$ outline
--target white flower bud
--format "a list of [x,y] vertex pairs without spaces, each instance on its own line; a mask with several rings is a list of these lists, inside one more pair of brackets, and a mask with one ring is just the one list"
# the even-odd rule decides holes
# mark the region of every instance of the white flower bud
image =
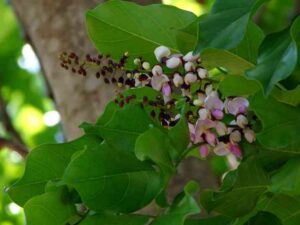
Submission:
[[194,63],[190,62],[188,62],[184,64],[184,68],[186,72],[194,71],[195,70],[195,66]]
[[236,121],[236,122],[239,127],[244,128],[248,123],[248,119],[243,115],[241,114],[237,116]]
[[206,95],[210,95],[213,91],[213,87],[212,84],[210,84],[206,86],[205,91]]
[[193,73],[190,72],[186,74],[184,78],[185,83],[187,84],[191,84],[196,82],[198,78],[197,77],[194,73]]
[[178,67],[181,63],[181,62],[180,58],[176,57],[173,57],[169,58],[166,62],[166,66],[171,69],[174,69]]
[[193,102],[194,105],[197,106],[201,106],[203,102],[199,99],[195,99]]
[[255,132],[252,130],[248,128],[247,128],[243,130],[245,139],[250,143],[253,143],[255,141],[256,137]]
[[210,115],[209,111],[205,108],[201,108],[198,112],[199,118],[202,120],[208,119]]
[[135,65],[140,65],[141,61],[141,59],[139,58],[135,58],[133,62],[134,62]]
[[226,125],[222,122],[218,121],[220,122],[217,122],[216,127],[215,126],[216,131],[219,136],[223,136],[226,135],[227,131],[227,129]]
[[157,47],[154,51],[154,55],[155,53],[156,59],[160,62],[162,61],[160,60],[164,57],[168,57],[171,53],[170,49],[165,46],[161,46]]
[[177,73],[174,74],[173,82],[176,87],[178,87],[183,84],[183,80],[182,76]]
[[183,60],[188,62],[192,62],[196,61],[199,57],[200,55],[199,54],[193,55],[193,52],[191,51],[187,53],[183,58]]
[[237,130],[236,130],[231,133],[230,134],[229,138],[231,142],[237,143],[241,141],[241,133]]
[[197,71],[198,75],[200,79],[205,79],[207,77],[208,73],[208,71],[207,70],[202,68],[198,68]]
[[152,69],[152,73],[154,76],[158,76],[163,74],[163,71],[161,66],[159,65],[155,65]]
[[143,62],[142,64],[142,68],[146,70],[149,70],[150,68],[150,63],[148,62]]

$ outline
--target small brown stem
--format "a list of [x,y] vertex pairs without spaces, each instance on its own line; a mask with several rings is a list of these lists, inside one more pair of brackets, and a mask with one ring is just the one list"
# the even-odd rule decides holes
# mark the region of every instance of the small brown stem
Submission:
[[25,156],[29,153],[28,152],[27,148],[23,145],[21,145],[21,144],[5,138],[0,137],[0,150],[5,147],[7,147],[15,151],[21,155],[23,157],[27,157]]

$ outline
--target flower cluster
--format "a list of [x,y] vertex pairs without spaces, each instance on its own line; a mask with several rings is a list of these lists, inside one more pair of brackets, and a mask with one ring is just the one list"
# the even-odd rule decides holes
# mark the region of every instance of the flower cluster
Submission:
[[[88,55],[84,61],[80,63],[77,55],[73,53],[69,54],[64,53],[62,56],[62,66],[65,68],[71,66],[71,70],[76,72],[85,76],[87,70],[92,63],[96,67],[96,78],[103,77],[105,83],[111,83],[115,84],[117,88],[131,88],[147,86],[152,88],[161,93],[156,100],[148,100],[147,96],[144,96],[143,103],[152,106],[151,116],[158,119],[164,127],[168,128],[176,125],[182,115],[180,113],[180,105],[183,101],[187,109],[185,115],[188,121],[191,145],[199,146],[199,150],[202,157],[207,157],[211,151],[218,155],[223,155],[232,154],[239,158],[243,155],[242,154],[239,144],[243,139],[250,143],[255,142],[255,134],[252,128],[251,119],[248,113],[249,101],[243,97],[234,97],[222,98],[214,86],[214,80],[209,74],[207,69],[202,66],[201,57],[190,52],[185,55],[179,54],[172,54],[169,48],[163,46],[159,46],[154,50],[154,54],[157,60],[157,64],[153,65],[140,57],[134,59],[133,62],[135,68],[131,70],[125,70],[124,66],[128,58],[128,53],[125,53],[119,61],[114,61],[108,56],[104,56],[92,57]],[[134,95],[125,97],[120,93],[115,99],[115,103],[122,107],[136,98]],[[79,69],[74,68],[74,65],[78,65]]]

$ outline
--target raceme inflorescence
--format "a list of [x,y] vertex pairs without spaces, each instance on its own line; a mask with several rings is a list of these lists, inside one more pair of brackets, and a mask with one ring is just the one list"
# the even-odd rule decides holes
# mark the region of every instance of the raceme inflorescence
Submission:
[[[61,57],[62,61],[62,67],[67,69],[70,67],[73,72],[86,76],[88,70],[94,70],[95,74],[97,78],[103,77],[105,84],[113,83],[120,90],[148,86],[161,93],[155,101],[149,101],[145,95],[142,103],[152,106],[151,116],[158,119],[164,127],[169,128],[174,126],[183,114],[188,121],[190,136],[190,146],[194,145],[199,147],[201,157],[206,158],[211,151],[220,156],[232,154],[239,158],[243,157],[239,143],[244,139],[249,143],[255,142],[255,133],[252,128],[256,118],[249,112],[248,114],[249,102],[246,98],[239,96],[232,96],[223,98],[217,89],[216,83],[210,75],[207,69],[203,67],[199,53],[195,55],[191,51],[186,54],[173,54],[168,47],[160,46],[154,50],[154,54],[158,63],[154,65],[139,56],[133,60],[134,69],[125,69],[125,64],[128,59],[128,53],[125,53],[119,61],[114,61],[109,55],[105,56],[99,55],[95,57],[87,55],[85,60],[80,63],[79,58],[75,53],[63,53]],[[121,108],[135,98],[134,94],[125,98],[121,93],[115,101]],[[182,113],[182,106],[185,105],[184,113]]]

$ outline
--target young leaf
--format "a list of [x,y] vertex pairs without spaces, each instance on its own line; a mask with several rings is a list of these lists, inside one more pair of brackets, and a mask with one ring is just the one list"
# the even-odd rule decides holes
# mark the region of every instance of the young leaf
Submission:
[[76,209],[74,204],[72,204],[69,198],[67,188],[63,187],[54,191],[48,192],[34,197],[27,202],[24,207],[26,218],[26,225],[58,225],[67,224],[68,220],[72,217],[76,216]]
[[148,217],[139,215],[132,214],[130,215],[108,215],[94,214],[96,215],[88,216],[79,224],[82,225],[145,225],[149,219]]
[[69,163],[73,154],[78,151],[85,149],[89,150],[91,148],[99,144],[102,140],[95,136],[91,135],[86,135],[74,141],[68,143],[60,144],[52,144],[42,145],[32,150],[28,156],[24,174],[22,178],[16,183],[9,188],[8,192],[13,201],[22,206],[31,198],[36,195],[42,194],[45,190],[45,186],[48,181],[60,181],[65,169]]
[[105,210],[117,212],[132,212],[137,210],[148,204],[150,201],[154,199],[161,189],[161,179],[159,175],[148,163],[139,161],[134,155],[127,151],[116,149],[104,141],[101,145],[91,150],[83,152],[72,160],[65,172],[63,180],[69,185],[73,187],[77,190],[83,201],[89,208],[98,212]]
[[296,67],[297,61],[297,45],[300,41],[300,17],[298,17],[291,26],[290,30],[286,29],[277,33],[271,34],[266,37],[262,44],[260,48],[259,55],[257,62],[257,66],[251,70],[247,71],[246,75],[250,78],[259,80],[263,88],[266,95],[270,94],[275,84],[276,84],[280,81],[285,79],[293,72]]
[[252,99],[251,97],[250,106],[262,123],[263,129],[257,136],[258,141],[264,146],[268,149],[272,149],[275,151],[284,151],[287,153],[291,153],[300,154],[300,141],[299,137],[300,123],[300,114],[299,108],[292,107],[288,105],[278,102],[272,97],[265,99],[261,93],[257,93]]
[[216,1],[210,14],[203,18],[199,23],[198,42],[195,52],[202,52],[206,49],[210,48],[227,49],[231,49],[236,47],[242,40],[246,32],[249,20],[254,11],[263,3],[267,0],[216,0]]
[[153,54],[153,51],[157,46],[164,45],[170,48],[173,52],[178,52],[175,35],[175,30],[185,26],[195,20],[196,16],[192,13],[170,6],[157,4],[157,5],[142,6],[125,1],[116,0],[112,0],[98,6],[94,9],[87,12],[86,19],[87,27],[89,35],[98,50],[105,54],[111,54],[114,59],[120,58],[124,52],[129,51],[130,56],[137,57],[142,57],[153,63],[156,61]]
[[204,207],[209,211],[213,210],[227,216],[234,217],[238,217],[243,216],[250,212],[255,206],[258,199],[267,189],[269,182],[268,178],[258,163],[255,159],[249,159],[248,161],[241,163],[237,171],[236,179],[229,179],[235,181],[230,189],[227,183],[226,188],[222,189],[218,192],[207,191],[202,194],[201,202]]

